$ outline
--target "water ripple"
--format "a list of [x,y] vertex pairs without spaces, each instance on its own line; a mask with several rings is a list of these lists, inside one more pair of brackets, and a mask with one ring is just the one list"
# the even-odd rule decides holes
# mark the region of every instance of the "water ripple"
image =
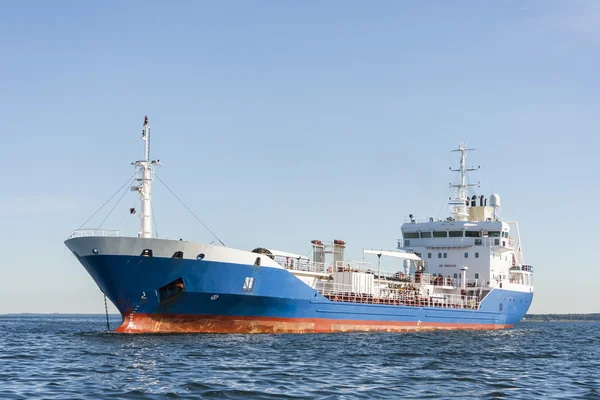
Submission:
[[[121,335],[102,331],[105,321],[103,316],[0,316],[0,399],[48,398],[197,399],[376,399],[418,398],[441,399],[520,399],[563,398],[600,399],[600,362],[597,356],[600,344],[600,323],[523,323],[514,330],[483,332],[345,333],[301,335]],[[120,321],[114,317],[111,325],[116,326]]]

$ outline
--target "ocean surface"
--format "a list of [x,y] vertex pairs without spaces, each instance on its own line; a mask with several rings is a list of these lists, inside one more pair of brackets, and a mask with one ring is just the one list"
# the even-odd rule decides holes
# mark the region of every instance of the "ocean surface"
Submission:
[[[106,332],[105,315],[9,315],[0,317],[0,399],[72,399],[103,398],[133,399],[194,398],[219,399],[321,399],[476,398],[539,399],[543,398],[600,399],[600,322],[565,323],[524,322],[512,330],[485,332],[363,333],[292,335],[129,335]],[[114,329],[121,322],[119,317],[111,315],[111,324]]]

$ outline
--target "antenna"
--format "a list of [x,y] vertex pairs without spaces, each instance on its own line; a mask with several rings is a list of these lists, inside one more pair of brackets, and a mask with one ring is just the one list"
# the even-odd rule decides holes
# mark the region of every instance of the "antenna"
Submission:
[[467,173],[473,171],[477,170],[481,167],[476,168],[472,167],[470,168],[466,167],[466,157],[468,152],[476,150],[467,148],[466,142],[460,142],[458,149],[452,150],[452,152],[460,152],[460,165],[458,169],[454,169],[450,168],[451,171],[460,172],[461,179],[459,184],[451,185],[449,186],[455,189],[454,197],[450,199],[449,203],[453,208],[452,214],[454,219],[458,221],[467,221],[469,216],[466,202],[469,200],[468,191],[468,187],[479,186],[479,182],[476,184],[467,184]]

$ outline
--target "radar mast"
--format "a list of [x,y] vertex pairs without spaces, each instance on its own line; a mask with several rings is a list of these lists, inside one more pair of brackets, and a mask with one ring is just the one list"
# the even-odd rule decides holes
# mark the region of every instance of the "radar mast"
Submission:
[[475,184],[467,184],[467,173],[478,169],[480,168],[466,168],[466,157],[468,152],[476,150],[467,148],[466,142],[461,142],[457,150],[452,150],[452,152],[460,152],[460,167],[457,169],[450,169],[451,171],[460,172],[460,183],[449,185],[456,190],[454,190],[454,197],[450,199],[449,205],[452,207],[452,216],[455,221],[467,221],[469,218],[467,203],[469,200],[468,187],[479,186],[479,183]]

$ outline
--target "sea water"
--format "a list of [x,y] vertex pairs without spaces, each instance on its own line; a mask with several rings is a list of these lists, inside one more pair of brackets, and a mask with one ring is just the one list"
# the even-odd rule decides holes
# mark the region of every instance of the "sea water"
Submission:
[[[107,332],[105,315],[0,315],[0,398],[97,399],[191,398],[222,399],[311,399],[490,398],[524,399],[563,398],[600,399],[600,322],[566,323],[523,322],[514,329],[498,331],[446,331],[403,333],[373,333],[222,335],[183,334],[169,335],[126,335]],[[113,316],[110,321],[114,329],[120,322],[120,318]]]

